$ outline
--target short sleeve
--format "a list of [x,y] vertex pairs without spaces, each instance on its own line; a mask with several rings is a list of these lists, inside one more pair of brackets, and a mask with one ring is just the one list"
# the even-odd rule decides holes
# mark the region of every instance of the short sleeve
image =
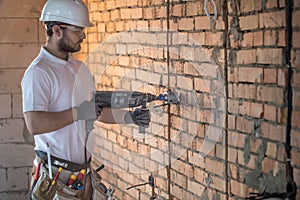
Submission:
[[30,111],[48,111],[48,107],[50,100],[50,96],[51,86],[49,77],[46,72],[41,69],[37,67],[33,67],[35,68],[30,68],[26,71],[24,75],[21,83],[22,89],[23,111],[24,113]]

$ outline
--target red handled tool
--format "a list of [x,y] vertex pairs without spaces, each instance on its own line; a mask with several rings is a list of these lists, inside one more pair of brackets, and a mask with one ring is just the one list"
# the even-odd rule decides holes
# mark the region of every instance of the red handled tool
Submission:
[[32,191],[35,186],[39,178],[40,169],[41,167],[41,163],[38,163],[38,165],[36,169],[34,180],[34,181],[32,185]]

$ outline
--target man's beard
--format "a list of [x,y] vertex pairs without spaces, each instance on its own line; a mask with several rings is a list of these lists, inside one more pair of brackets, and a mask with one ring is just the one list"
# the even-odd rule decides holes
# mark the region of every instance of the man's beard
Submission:
[[[58,48],[60,51],[69,52],[71,53],[80,51],[81,48],[79,44],[77,48],[75,47],[73,47],[70,45],[69,44],[68,40],[69,41],[68,37],[64,34],[64,38],[63,36],[58,42]],[[78,44],[77,42],[76,44]]]

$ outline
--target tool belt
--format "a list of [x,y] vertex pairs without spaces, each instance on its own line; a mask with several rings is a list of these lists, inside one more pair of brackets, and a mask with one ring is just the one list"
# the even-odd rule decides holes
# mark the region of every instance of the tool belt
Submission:
[[[57,167],[61,167],[66,170],[74,172],[77,172],[81,170],[81,169],[88,168],[90,165],[91,158],[87,163],[81,164],[80,164],[65,160],[51,155],[51,165]],[[47,153],[42,151],[36,150],[35,150],[37,157],[42,160],[41,161],[43,164],[47,159]]]
[[71,188],[67,186],[62,182],[58,180],[55,181],[54,185],[53,182],[55,180],[49,178],[49,172],[45,166],[43,166],[43,169],[40,176],[32,190],[31,195],[31,200],[80,200],[81,196],[84,191],[82,190],[76,190]]

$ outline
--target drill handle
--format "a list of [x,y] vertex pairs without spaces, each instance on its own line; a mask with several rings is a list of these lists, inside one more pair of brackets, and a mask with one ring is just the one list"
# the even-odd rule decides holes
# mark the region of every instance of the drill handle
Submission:
[[[139,126],[139,133],[145,133],[145,130],[146,128],[142,126]],[[146,106],[146,102],[143,102],[142,107],[142,109],[147,109]]]

